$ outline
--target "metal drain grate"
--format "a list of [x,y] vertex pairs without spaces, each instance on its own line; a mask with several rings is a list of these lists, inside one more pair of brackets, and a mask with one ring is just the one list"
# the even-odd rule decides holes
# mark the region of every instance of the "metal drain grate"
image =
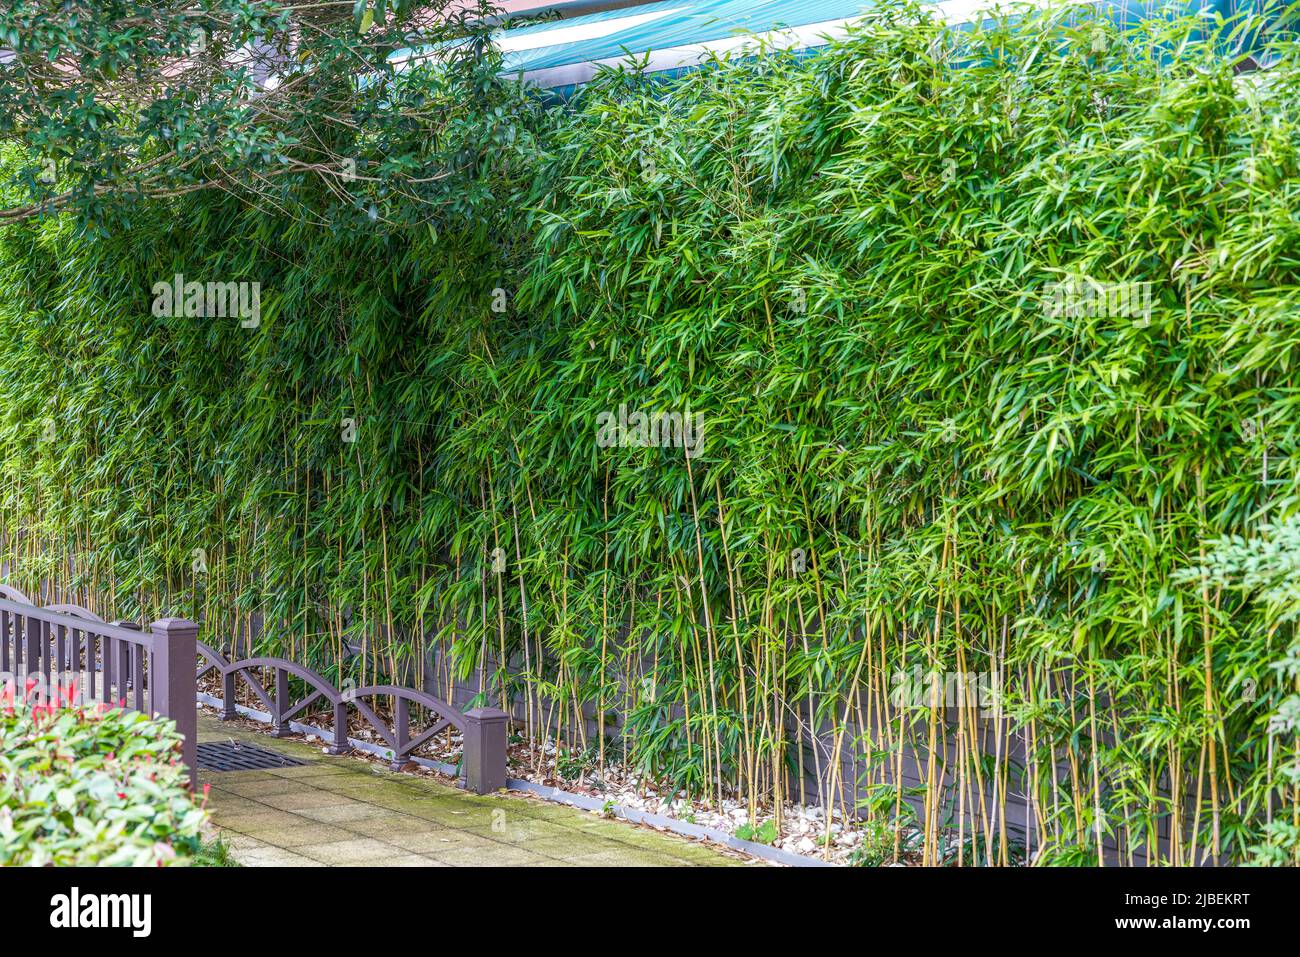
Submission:
[[254,745],[232,741],[201,743],[197,745],[197,764],[199,769],[213,771],[238,771],[301,766],[305,763],[278,752]]

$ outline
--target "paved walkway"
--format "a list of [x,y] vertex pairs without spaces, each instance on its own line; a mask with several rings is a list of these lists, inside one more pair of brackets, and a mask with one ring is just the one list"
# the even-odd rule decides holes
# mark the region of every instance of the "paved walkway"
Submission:
[[742,863],[707,846],[552,803],[507,796],[477,796],[425,777],[393,772],[363,759],[325,756],[318,746],[298,740],[276,739],[200,715],[199,742],[235,739],[277,750],[305,762],[304,766],[252,771],[200,772],[200,781],[211,785],[208,808],[234,859],[245,866],[724,866]]

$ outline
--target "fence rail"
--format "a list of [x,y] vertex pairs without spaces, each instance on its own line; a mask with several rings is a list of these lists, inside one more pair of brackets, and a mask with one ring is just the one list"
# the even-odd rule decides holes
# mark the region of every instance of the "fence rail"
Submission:
[[172,719],[183,738],[182,757],[194,782],[197,721],[196,686],[193,668],[196,653],[197,625],[184,619],[163,619],[152,623],[147,631],[128,621],[109,623],[85,608],[63,604],[39,608],[13,587],[0,586],[0,672],[12,676],[24,696],[35,679],[46,691],[68,679],[81,700],[101,702]]
[[[231,661],[214,648],[197,640],[198,625],[183,619],[155,620],[147,631],[131,621],[106,622],[91,610],[70,603],[39,607],[13,586],[0,585],[0,673],[13,676],[24,693],[31,678],[42,681],[45,690],[66,679],[73,681],[82,700],[96,701],[171,718],[184,738],[183,759],[195,779],[198,680],[214,671],[222,680],[221,720],[236,718],[236,682],[241,679],[272,714],[273,736],[291,735],[290,722],[321,699],[331,705],[333,724],[332,754],[349,753],[348,712],[354,709],[393,752],[392,765],[398,768],[438,733],[454,727],[463,737],[461,786],[483,795],[507,786],[507,713],[485,707],[464,712],[425,692],[393,685],[374,685],[343,692],[314,670],[280,657],[256,657]],[[422,707],[436,717],[432,724],[413,736],[411,732],[411,706]],[[391,723],[367,702],[384,697],[393,702]],[[290,677],[307,684],[308,693],[294,701],[290,693]],[[258,679],[263,671],[272,674],[271,692]]]

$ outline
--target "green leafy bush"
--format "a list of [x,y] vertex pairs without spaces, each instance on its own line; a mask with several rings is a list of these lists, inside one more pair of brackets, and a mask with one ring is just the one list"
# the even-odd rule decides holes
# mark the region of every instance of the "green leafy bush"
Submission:
[[99,712],[38,706],[0,712],[0,865],[186,865],[201,848],[200,830],[207,816],[189,789],[188,772],[178,759],[180,740],[171,722],[120,709]]
[[757,826],[746,823],[736,829],[735,836],[743,840],[755,842],[760,844],[769,845],[774,843],[779,834],[774,820],[769,819]]

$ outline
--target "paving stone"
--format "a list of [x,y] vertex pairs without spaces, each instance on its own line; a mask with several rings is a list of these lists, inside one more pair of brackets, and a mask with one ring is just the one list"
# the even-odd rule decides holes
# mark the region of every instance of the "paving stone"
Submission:
[[245,867],[310,867],[321,866],[320,862],[281,848],[268,847],[263,849],[240,853],[234,855],[236,861]]
[[733,857],[724,855],[712,847],[702,843],[693,843],[685,846],[673,848],[671,854],[694,865],[731,866],[744,867],[748,861]]
[[288,812],[269,808],[263,806],[261,810],[253,813],[236,813],[228,815],[222,814],[219,806],[213,810],[212,820],[218,827],[246,833],[253,833],[257,831],[292,826],[300,822],[297,816]]
[[274,794],[261,798],[262,802],[271,807],[286,810],[295,810],[320,807],[345,805],[351,802],[351,798],[337,793],[311,788],[305,788],[299,783],[299,790],[291,792]]
[[[302,789],[302,783],[259,772],[252,772],[260,777],[240,780],[222,781],[222,789],[243,796],[261,800],[272,795],[292,793]],[[232,777],[235,772],[228,772]]]
[[348,768],[327,764],[312,764],[294,767],[267,769],[268,773],[277,776],[296,780],[307,779],[312,779],[314,784],[318,784],[318,779],[329,778],[347,778],[356,773]]
[[386,813],[382,816],[367,818],[345,822],[343,826],[356,833],[389,841],[407,847],[405,837],[414,835],[441,832],[449,829],[436,822],[400,813],[396,814],[384,808]]
[[209,777],[219,782],[219,786],[229,790],[233,789],[233,785],[259,781],[265,782],[270,781],[275,777],[269,770],[263,769],[236,770],[221,772],[204,769],[200,771],[201,776]]
[[344,866],[393,857],[406,852],[389,844],[370,838],[353,838],[342,841],[304,845],[298,846],[293,850],[297,853],[323,863]]
[[269,737],[221,725],[208,715],[200,717],[200,740],[243,739],[310,763],[302,767],[236,772],[203,772],[199,779],[212,785],[207,801],[217,832],[230,848],[233,858],[245,866],[311,866],[334,865],[426,867],[459,866],[596,866],[733,865],[741,863],[699,844],[599,817],[575,808],[516,797],[472,795],[434,779],[391,772],[359,759],[323,755],[319,743]]
[[398,781],[414,794],[424,797],[437,797],[452,798],[465,801],[471,804],[481,802],[492,802],[494,798],[487,796],[479,796],[430,778],[402,774],[389,776],[388,780]]
[[462,805],[456,802],[430,798],[426,801],[405,801],[386,805],[396,810],[450,827],[460,828],[487,827],[493,823],[493,808]]
[[337,826],[324,824],[298,818],[301,822],[292,825],[255,830],[250,834],[267,844],[283,848],[294,848],[302,845],[327,843],[353,839],[357,834]]
[[565,860],[586,855],[609,853],[617,853],[628,849],[616,842],[604,839],[593,839],[589,837],[551,837],[538,840],[525,845],[529,850],[547,857]]
[[519,813],[542,820],[558,821],[573,826],[584,822],[590,817],[590,813],[581,809],[566,805],[527,799],[520,799],[514,802],[520,805]]
[[452,866],[429,857],[415,854],[400,854],[396,857],[382,860],[382,865],[386,867],[445,867]]
[[418,796],[411,794],[407,794],[404,790],[391,788],[383,782],[376,781],[364,775],[351,774],[340,776],[327,776],[310,780],[310,786],[326,791],[351,797],[398,798],[413,800]]
[[679,836],[669,834],[643,826],[630,826],[619,824],[611,828],[597,831],[603,836],[623,844],[645,849],[670,853],[674,852],[680,848],[684,850],[692,847],[691,843],[687,843]]
[[448,865],[464,867],[501,866],[518,866],[535,863],[544,863],[548,860],[543,856],[522,848],[504,844],[492,849],[492,854],[485,854],[481,848],[462,848],[441,852],[429,852],[429,855]]
[[219,813],[227,815],[255,813],[267,810],[267,806],[252,798],[243,796],[230,792],[211,789],[208,793],[206,800],[206,806],[215,814]]
[[504,815],[500,820],[494,819],[492,824],[464,828],[469,832],[478,834],[489,839],[529,846],[537,842],[553,839],[564,839],[573,836],[575,830],[558,823],[538,820],[529,817]]
[[419,853],[437,855],[443,852],[459,849],[472,849],[487,853],[494,851],[502,843],[493,841],[471,832],[452,829],[442,829],[437,831],[409,834],[403,836],[400,841],[401,846],[405,849]]
[[298,809],[293,812],[296,816],[326,823],[334,823],[351,828],[353,822],[377,819],[392,819],[394,813],[389,809],[355,801],[347,804]]
[[219,836],[222,841],[232,852],[239,851],[250,851],[268,847],[264,842],[252,836],[231,830],[219,831]]
[[589,855],[582,855],[565,858],[568,862],[577,866],[592,867],[658,867],[667,866],[669,859],[663,856],[628,848]]

